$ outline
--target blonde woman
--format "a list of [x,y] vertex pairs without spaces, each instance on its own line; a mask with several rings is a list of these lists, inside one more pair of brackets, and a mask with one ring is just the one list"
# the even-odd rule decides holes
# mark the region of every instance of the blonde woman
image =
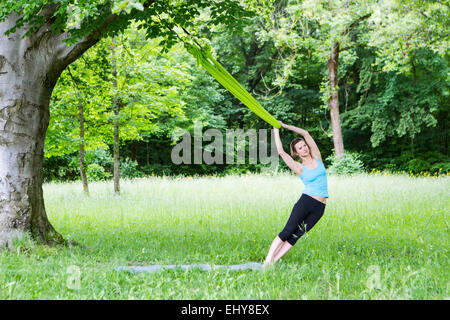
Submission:
[[[326,170],[322,160],[321,154],[315,142],[311,136],[306,130],[285,124],[280,121],[282,128],[288,129],[301,135],[302,137],[295,138],[290,144],[290,155],[284,151],[280,138],[278,129],[274,128],[275,143],[277,147],[278,153],[289,168],[303,181],[305,188],[301,196],[292,209],[290,216],[283,230],[276,236],[271,245],[267,256],[264,262],[264,266],[270,265],[277,261],[287,253],[295,244],[302,235],[311,230],[323,215],[328,197],[328,191]],[[298,158],[301,162],[294,160],[295,158]]]

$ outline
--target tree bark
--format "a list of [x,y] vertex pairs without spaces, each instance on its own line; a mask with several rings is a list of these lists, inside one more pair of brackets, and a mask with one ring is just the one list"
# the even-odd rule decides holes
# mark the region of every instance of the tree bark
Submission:
[[79,163],[83,189],[86,195],[89,195],[88,181],[87,178],[85,164],[85,130],[84,123],[85,125],[84,116],[84,107],[82,102],[80,99],[79,104],[79,111],[80,133],[80,150]]
[[333,138],[335,153],[337,157],[344,157],[344,147],[341,127],[339,107],[338,84],[338,74],[339,52],[339,42],[332,43],[330,58],[328,61],[329,78],[330,86],[330,96],[328,104],[329,105],[331,122],[332,126]]
[[57,233],[48,220],[44,204],[42,184],[42,168],[45,136],[49,121],[49,105],[51,93],[62,70],[54,67],[58,64],[51,56],[49,50],[44,50],[50,36],[45,27],[31,37],[21,38],[26,31],[23,27],[15,33],[7,36],[3,33],[14,25],[19,15],[11,14],[4,22],[0,23],[0,247],[10,246],[15,238],[20,238],[26,233],[30,233],[33,238],[48,244],[61,243],[65,240]]
[[114,95],[113,99],[114,119],[114,145],[113,149],[114,165],[114,192],[119,195],[120,192],[120,169],[119,146],[119,123],[120,105],[117,96],[117,70],[115,52],[115,48],[116,42],[115,38],[113,38],[111,50],[112,54],[112,67],[113,81]]
[[89,48],[98,42],[104,29],[117,18],[113,15],[106,17],[92,33],[84,37],[70,47],[62,41],[70,35],[66,33],[56,34],[51,33],[51,25],[43,25],[40,29],[29,36],[23,37],[30,27],[26,25],[17,29],[14,34],[5,35],[5,32],[15,26],[20,16],[12,12],[4,21],[0,22],[0,248],[12,245],[13,240],[28,234],[36,241],[47,244],[68,244],[53,227],[48,220],[44,203],[42,184],[42,169],[45,137],[50,117],[49,107],[52,91],[63,70],[80,56]]

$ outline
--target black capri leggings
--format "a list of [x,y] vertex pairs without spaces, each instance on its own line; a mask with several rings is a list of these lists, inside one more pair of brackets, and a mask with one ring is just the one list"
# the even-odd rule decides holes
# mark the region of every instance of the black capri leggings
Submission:
[[283,230],[278,236],[283,241],[287,241],[293,246],[303,234],[312,229],[322,216],[326,205],[306,194],[302,194],[299,200],[295,204],[291,212],[291,214]]

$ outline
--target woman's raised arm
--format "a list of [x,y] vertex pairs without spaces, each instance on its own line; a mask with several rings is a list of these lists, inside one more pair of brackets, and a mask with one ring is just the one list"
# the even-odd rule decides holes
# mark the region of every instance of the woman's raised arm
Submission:
[[290,169],[297,175],[301,175],[303,170],[303,169],[300,163],[294,160],[289,154],[284,151],[281,140],[279,134],[279,130],[276,128],[274,128],[274,136],[277,149],[278,153],[283,160]]

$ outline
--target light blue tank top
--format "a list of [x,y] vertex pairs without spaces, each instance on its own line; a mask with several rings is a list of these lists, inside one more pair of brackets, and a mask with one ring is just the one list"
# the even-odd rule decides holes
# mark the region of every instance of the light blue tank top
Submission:
[[328,194],[327,179],[325,167],[323,163],[319,159],[315,158],[318,166],[314,169],[307,169],[302,163],[303,169],[303,173],[299,176],[305,185],[304,194],[315,196],[319,196],[323,197],[328,198]]

